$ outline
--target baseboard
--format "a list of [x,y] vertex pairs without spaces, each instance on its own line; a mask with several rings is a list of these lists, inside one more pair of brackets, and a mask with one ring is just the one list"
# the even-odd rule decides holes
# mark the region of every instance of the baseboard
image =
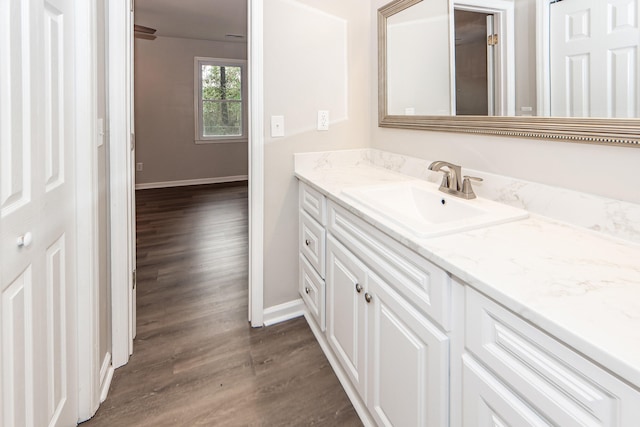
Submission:
[[296,318],[304,315],[305,307],[302,299],[298,299],[264,309],[263,320],[264,325],[268,326]]
[[100,371],[100,403],[104,402],[107,396],[113,376],[114,372],[113,366],[111,362],[111,353],[107,352],[105,355]]
[[329,345],[325,335],[310,314],[305,310],[304,316],[310,328],[343,388],[364,426],[368,427],[376,426],[370,415],[369,412],[354,386],[340,364]]
[[186,186],[196,185],[211,184],[235,182],[244,181],[248,181],[248,175],[238,175],[236,176],[232,176],[209,178],[193,179],[187,180],[169,181],[149,183],[143,183],[134,185],[136,190],[148,189],[163,188]]

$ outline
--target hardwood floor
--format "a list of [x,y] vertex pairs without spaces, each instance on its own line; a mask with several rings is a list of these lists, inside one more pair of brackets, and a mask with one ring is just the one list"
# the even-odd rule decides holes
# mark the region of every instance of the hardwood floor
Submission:
[[109,395],[94,417],[81,426],[301,426],[306,425],[357,426],[361,423],[304,319],[300,318],[266,328],[252,329],[247,322],[248,279],[247,184],[233,184],[137,191],[137,336],[130,362],[115,372]]

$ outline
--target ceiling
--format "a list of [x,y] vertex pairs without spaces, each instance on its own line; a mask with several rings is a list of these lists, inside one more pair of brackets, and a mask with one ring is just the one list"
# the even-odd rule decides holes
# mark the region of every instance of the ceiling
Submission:
[[[176,37],[220,41],[241,42],[246,44],[247,36],[247,0],[135,0],[135,24],[156,28],[156,36]],[[242,38],[229,37],[228,34],[242,35]]]

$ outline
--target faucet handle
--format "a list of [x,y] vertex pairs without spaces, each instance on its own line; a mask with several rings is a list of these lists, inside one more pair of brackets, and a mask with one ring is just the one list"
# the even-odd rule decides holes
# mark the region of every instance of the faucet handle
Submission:
[[464,196],[464,198],[469,199],[477,198],[472,188],[471,184],[471,180],[479,182],[483,182],[483,179],[478,177],[466,176],[465,174],[462,187],[462,192]]
[[442,182],[441,183],[440,188],[449,188],[451,175],[449,171],[441,170],[441,172],[443,172]]

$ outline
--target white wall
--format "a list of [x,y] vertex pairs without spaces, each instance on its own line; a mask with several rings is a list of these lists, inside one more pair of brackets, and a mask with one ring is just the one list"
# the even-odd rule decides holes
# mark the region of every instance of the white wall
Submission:
[[[483,136],[459,133],[445,133],[381,128],[377,127],[377,106],[374,102],[370,107],[371,129],[371,147],[432,160],[446,160],[470,168],[570,189],[640,204],[640,192],[637,185],[640,181],[640,149],[629,147],[616,147],[494,136]],[[376,23],[376,10],[389,0],[372,0],[371,22]],[[370,68],[374,74],[377,69],[377,58],[372,53]],[[370,35],[372,45],[377,49],[376,32],[372,31]],[[377,93],[376,82],[371,83],[371,93]]]
[[[393,115],[404,115],[407,108],[413,108],[416,115],[451,115],[451,85],[449,68],[439,65],[451,63],[451,50],[449,33],[448,0],[430,0],[412,6],[410,11],[402,11],[387,19],[387,72],[388,98],[388,114]],[[424,83],[418,87],[411,82],[420,81]],[[412,47],[406,50],[406,46]],[[419,45],[419,50],[415,49]]]
[[[373,81],[370,67],[372,52],[369,36],[372,32],[367,2],[336,0],[269,0],[264,3],[265,97],[265,180],[264,307],[270,307],[298,298],[297,290],[298,238],[297,183],[293,175],[293,154],[297,152],[319,151],[367,147],[369,139],[369,109],[375,93],[370,91]],[[272,115],[284,115],[286,136],[282,138],[270,138],[270,119]],[[316,131],[317,110],[330,110],[330,131]]]
[[247,142],[208,144],[195,144],[194,103],[194,56],[236,59],[246,59],[246,44],[165,37],[159,37],[154,40],[135,39],[135,102],[136,162],[143,162],[143,171],[136,173],[136,184],[140,184],[197,179],[230,177],[247,175],[248,167]]

